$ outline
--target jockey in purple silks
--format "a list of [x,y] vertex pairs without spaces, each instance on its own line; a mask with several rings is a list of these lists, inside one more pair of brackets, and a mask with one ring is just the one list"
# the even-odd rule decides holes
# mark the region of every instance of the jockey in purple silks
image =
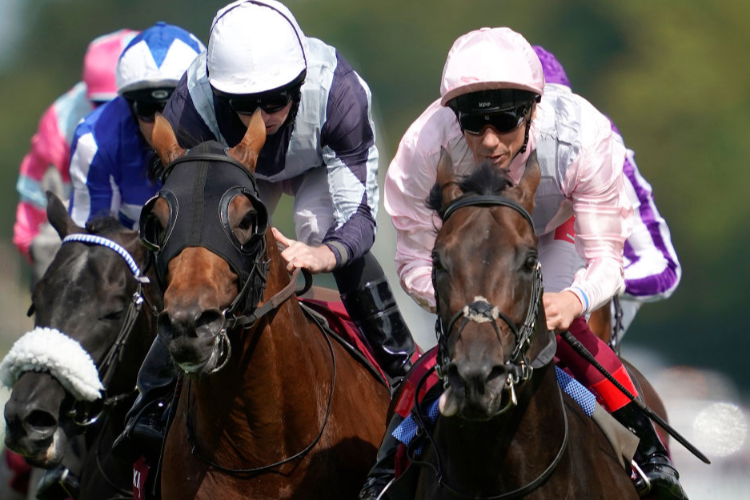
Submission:
[[[680,282],[682,270],[670,236],[670,231],[664,218],[660,215],[654,200],[652,187],[640,173],[634,159],[635,154],[633,150],[627,149],[623,170],[626,180],[626,189],[634,210],[632,233],[624,243],[624,273],[625,289],[620,298],[620,306],[622,314],[620,338],[625,334],[641,305],[670,297]],[[540,46],[532,46],[541,62],[544,73],[546,89],[552,86],[560,86],[562,91],[572,88],[563,66],[553,54]],[[623,140],[613,122],[612,129],[619,141]]]

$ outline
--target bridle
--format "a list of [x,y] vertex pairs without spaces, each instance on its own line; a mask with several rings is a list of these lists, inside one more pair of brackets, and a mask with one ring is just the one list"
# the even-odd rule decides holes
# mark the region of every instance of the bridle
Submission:
[[[450,333],[457,327],[459,336],[470,322],[487,323],[491,324],[500,343],[501,335],[497,322],[501,318],[513,333],[515,340],[514,348],[510,357],[505,363],[508,371],[503,392],[510,392],[508,403],[498,411],[496,415],[503,413],[517,404],[515,385],[530,380],[534,369],[547,365],[553,359],[556,347],[553,336],[533,362],[529,359],[528,354],[536,327],[536,323],[542,302],[543,288],[541,264],[537,262],[533,272],[533,279],[529,303],[523,323],[519,326],[505,313],[482,297],[478,297],[450,317],[447,326],[443,323],[441,315],[438,311],[435,329],[438,340],[438,352],[436,372],[447,386],[447,367],[450,362],[447,346]],[[528,211],[515,201],[500,195],[469,195],[453,201],[445,210],[442,216],[443,224],[458,210],[465,207],[478,206],[490,207],[497,206],[509,207],[521,214],[534,231],[534,223]],[[436,286],[434,286],[438,309],[440,303]],[[435,285],[435,275],[433,267],[433,285]]]
[[[141,241],[155,255],[160,284],[164,287],[167,266],[172,257],[188,246],[205,248],[222,257],[238,276],[239,288],[238,295],[222,312],[222,322],[215,347],[219,352],[220,363],[211,370],[212,375],[226,367],[233,353],[228,333],[233,330],[247,331],[257,326],[263,318],[278,308],[295,294],[296,282],[301,270],[296,268],[288,284],[259,306],[265,294],[270,263],[267,245],[268,212],[260,198],[255,177],[244,165],[232,158],[216,143],[204,143],[166,166],[163,175],[166,179],[160,193],[147,203],[141,216]],[[337,371],[334,347],[317,317],[310,316],[320,327],[328,344],[332,362],[330,392],[322,425],[316,437],[300,451],[284,459],[264,466],[248,469],[227,468],[215,462],[199,450],[192,418],[192,384],[188,384],[185,418],[186,434],[192,455],[221,472],[236,475],[244,475],[262,473],[305,456],[312,450],[322,437],[331,413]],[[244,245],[236,239],[229,224],[229,207],[235,196],[247,196],[258,214],[253,234]],[[170,221],[161,238],[151,238],[154,233],[149,227],[154,222],[148,218],[151,208],[160,196],[170,205]],[[311,284],[311,276],[306,272],[302,272],[305,279],[305,291]],[[182,175],[172,175],[178,167]],[[212,182],[208,183],[209,168]],[[213,196],[203,196],[210,191]]]
[[[514,349],[506,364],[509,371],[502,391],[510,393],[507,404],[495,413],[494,418],[517,405],[515,386],[530,379],[534,370],[549,364],[554,357],[556,346],[554,332],[548,332],[548,342],[532,362],[528,356],[542,301],[543,287],[541,267],[538,261],[535,267],[529,303],[524,321],[520,327],[502,311],[482,297],[478,297],[451,316],[445,326],[438,311],[435,329],[438,339],[438,353],[435,367],[427,372],[419,382],[415,391],[415,419],[419,428],[424,432],[435,450],[437,465],[410,457],[413,463],[433,470],[441,487],[457,498],[477,500],[508,500],[524,497],[543,484],[557,468],[567,448],[569,428],[562,393],[558,391],[564,422],[563,440],[555,457],[543,472],[531,482],[515,490],[497,495],[481,497],[462,493],[446,483],[437,446],[426,425],[417,400],[424,382],[434,369],[443,381],[444,387],[448,387],[447,366],[450,362],[447,352],[448,335],[456,326],[459,337],[469,322],[491,323],[498,339],[502,343],[497,320],[502,319],[513,332],[515,339]],[[482,206],[486,207],[501,206],[512,208],[524,217],[534,230],[533,221],[529,213],[518,203],[502,195],[471,195],[458,198],[447,207],[442,216],[443,224],[459,209],[472,206]],[[437,287],[434,286],[438,308],[441,302],[437,298]],[[435,285],[435,273],[433,267],[433,285]]]
[[119,358],[121,352],[128,341],[141,312],[144,302],[148,305],[155,317],[158,313],[157,308],[147,300],[143,290],[144,285],[150,283],[149,277],[144,276],[135,260],[125,248],[110,239],[97,235],[76,233],[66,236],[61,243],[78,242],[86,244],[103,246],[112,250],[122,257],[126,262],[132,275],[136,281],[136,289],[131,298],[122,324],[115,340],[98,366],[98,371],[104,390],[105,396],[94,408],[90,402],[78,401],[74,404],[67,414],[78,427],[87,427],[97,422],[107,407],[111,408],[134,395],[137,389],[113,396],[107,394],[107,388],[115,373],[116,362]]

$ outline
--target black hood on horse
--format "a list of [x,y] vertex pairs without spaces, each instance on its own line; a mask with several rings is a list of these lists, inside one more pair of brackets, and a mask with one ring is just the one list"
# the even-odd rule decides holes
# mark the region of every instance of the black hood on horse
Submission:
[[[225,148],[217,142],[210,141],[188,151],[186,155],[168,164],[163,173],[163,188],[147,203],[142,212],[140,221],[141,239],[147,247],[155,251],[157,271],[161,285],[165,283],[168,263],[186,247],[204,247],[226,260],[239,280],[238,286],[242,291],[251,275],[251,271],[264,255],[264,237],[268,224],[267,208],[260,200],[254,176],[237,161],[227,155]],[[255,210],[246,222],[253,235],[245,244],[240,243],[229,225],[230,204],[236,196],[247,196]],[[151,210],[158,198],[163,198],[168,203],[170,212],[168,225],[163,232]],[[247,306],[253,307],[259,298],[257,292],[247,297]],[[253,283],[252,288],[262,290],[262,283]],[[181,176],[170,175],[176,168],[181,170]],[[210,170],[211,182],[206,182]]]

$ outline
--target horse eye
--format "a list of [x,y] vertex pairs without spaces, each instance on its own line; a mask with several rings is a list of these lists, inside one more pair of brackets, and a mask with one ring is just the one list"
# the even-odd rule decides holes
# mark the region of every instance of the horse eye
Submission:
[[120,320],[121,319],[123,315],[123,311],[121,310],[117,311],[111,312],[105,315],[102,319],[110,321]]
[[538,261],[538,257],[535,255],[531,255],[526,258],[524,265],[524,266],[526,270],[531,271],[536,267]]
[[433,268],[437,271],[443,271],[444,267],[441,260],[439,255],[437,252],[433,252],[432,255],[432,262]]
[[253,228],[255,224],[256,217],[255,211],[252,211],[244,216],[238,227],[241,230],[246,231]]

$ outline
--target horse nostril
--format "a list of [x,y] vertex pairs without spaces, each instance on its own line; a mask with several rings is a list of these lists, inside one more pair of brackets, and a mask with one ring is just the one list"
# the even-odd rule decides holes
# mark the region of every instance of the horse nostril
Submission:
[[505,378],[507,371],[505,365],[495,365],[490,372],[489,376],[487,378],[487,382],[489,383],[499,378]]
[[158,336],[166,340],[171,340],[174,336],[174,330],[172,327],[172,323],[168,313],[167,312],[163,312],[158,315],[157,321],[157,330]]
[[27,415],[23,421],[23,426],[28,436],[38,440],[45,439],[54,434],[58,426],[58,422],[54,415],[46,411],[40,410],[34,410]]
[[223,326],[224,322],[224,318],[222,314],[219,310],[211,309],[202,312],[199,317],[196,323],[196,331],[200,337],[212,337],[218,334]]

